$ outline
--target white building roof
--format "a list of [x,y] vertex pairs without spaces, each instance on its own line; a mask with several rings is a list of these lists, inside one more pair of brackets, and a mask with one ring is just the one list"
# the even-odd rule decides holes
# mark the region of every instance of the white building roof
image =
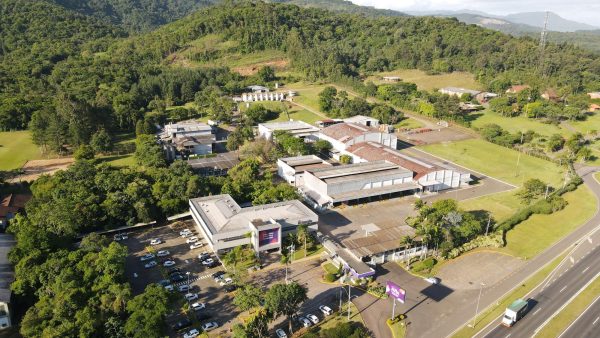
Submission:
[[366,124],[364,123],[368,121],[377,123],[380,121],[378,119],[367,116],[359,115],[357,115],[352,117],[346,118],[343,120],[344,122],[362,124]]
[[294,200],[250,207],[242,208],[236,203],[230,195],[226,194],[211,196],[193,199],[189,200],[193,207],[204,220],[212,234],[224,233],[241,230],[248,229],[249,223],[255,220],[274,220],[278,222],[282,221],[286,223],[295,224],[299,224],[306,221],[316,221],[318,216],[298,200]]
[[445,87],[438,90],[441,92],[448,92],[452,93],[463,94],[467,93],[472,95],[474,96],[480,93],[481,93],[481,91],[468,89],[456,87]]
[[259,124],[259,127],[263,126],[262,127],[272,131],[287,131],[292,133],[309,132],[318,132],[319,130],[318,128],[307,123],[302,121],[298,121],[290,120],[291,121],[273,122],[263,123]]
[[189,121],[184,121],[176,123],[170,123],[164,126],[165,133],[169,136],[175,133],[190,133],[194,132],[203,133],[201,132],[208,133],[212,133],[212,127],[205,123],[193,121],[194,120],[187,120]]

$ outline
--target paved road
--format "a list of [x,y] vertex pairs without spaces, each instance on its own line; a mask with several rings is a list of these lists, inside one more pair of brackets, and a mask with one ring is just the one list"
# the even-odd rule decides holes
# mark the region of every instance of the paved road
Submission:
[[[562,310],[563,305],[568,303],[592,281],[600,274],[600,246],[596,244],[595,248],[587,252],[584,257],[573,265],[563,274],[545,288],[538,292],[528,299],[530,309],[526,315],[511,328],[507,328],[501,325],[497,326],[490,332],[485,335],[485,337],[492,338],[506,337],[509,333],[511,338],[524,338],[533,337],[558,311]],[[569,336],[572,337],[582,337],[579,335]]]
[[[568,249],[572,248],[582,237],[600,224],[600,213],[596,212],[594,217],[558,242],[531,260],[517,271],[490,287],[484,287],[480,304],[482,310],[494,303],[504,295]],[[458,329],[467,324],[473,316],[477,298],[477,293],[463,293],[463,301],[450,309],[445,309],[442,314],[437,314],[433,316],[425,316],[424,311],[428,306],[419,306],[422,311],[412,311],[422,313],[413,319],[413,325],[408,328],[408,337],[445,337],[449,336]],[[600,170],[600,168],[583,168],[578,171],[583,178],[585,183],[599,199],[600,197],[600,184],[594,180],[592,171]]]
[[558,338],[565,338],[574,337],[587,338],[600,337],[600,296],[565,330]]

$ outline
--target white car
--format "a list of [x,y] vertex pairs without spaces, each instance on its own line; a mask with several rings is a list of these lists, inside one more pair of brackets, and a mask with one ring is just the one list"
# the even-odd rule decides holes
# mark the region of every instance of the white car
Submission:
[[219,283],[222,287],[223,286],[233,283],[233,281],[230,277],[226,277],[226,278],[219,281]]
[[159,238],[155,238],[150,241],[150,245],[157,245],[162,243],[162,240]]
[[301,316],[299,317],[298,318],[298,322],[304,326],[304,327],[308,327],[312,326],[311,320],[310,322],[306,317]]
[[167,285],[164,287],[166,291],[170,291],[168,292],[174,291],[174,289],[173,285]]
[[185,338],[193,338],[198,337],[200,333],[199,330],[195,329],[191,329],[191,330],[187,332],[182,336]]
[[203,246],[203,244],[199,242],[195,242],[190,245],[190,250],[193,250],[199,248]]
[[435,277],[429,277],[424,279],[425,281],[431,284],[439,284],[441,280],[439,278]]
[[212,258],[208,258],[203,261],[202,262],[203,265],[210,265],[214,263],[214,260]]
[[205,331],[211,331],[215,329],[219,326],[216,322],[210,322],[202,325],[202,329]]
[[287,335],[283,329],[277,329],[275,332],[278,338],[287,338]]
[[187,237],[188,235],[192,234],[192,231],[189,229],[184,229],[179,232],[179,235],[183,237]]
[[210,257],[210,254],[208,252],[204,252],[200,254],[199,253],[198,258],[201,262],[202,261]]
[[320,306],[319,307],[320,311],[325,315],[331,315],[333,313],[332,309],[327,306],[323,305],[322,305]]
[[197,311],[204,309],[206,307],[204,303],[200,303],[196,302],[196,303],[191,304],[191,308],[192,310]]
[[186,293],[190,291],[190,286],[188,285],[181,285],[178,287],[178,291],[181,292],[186,292]]
[[169,255],[171,253],[167,250],[159,250],[156,255],[159,257],[164,257]]
[[157,262],[155,261],[151,261],[147,263],[143,266],[148,269],[149,268],[151,268],[157,266]]
[[319,320],[317,316],[312,314],[307,314],[306,317],[308,319],[314,324],[318,324],[319,322]]
[[198,294],[194,293],[188,293],[184,296],[188,301],[197,300],[198,298]]
[[150,260],[156,257],[154,256],[156,255],[149,253],[147,254],[146,254],[140,257],[140,261],[145,261]]
[[197,236],[193,236],[189,238],[186,241],[187,244],[191,244],[196,242],[200,240],[199,239]]
[[164,267],[168,267],[172,266],[176,264],[176,262],[172,260],[168,260],[164,262],[163,265]]

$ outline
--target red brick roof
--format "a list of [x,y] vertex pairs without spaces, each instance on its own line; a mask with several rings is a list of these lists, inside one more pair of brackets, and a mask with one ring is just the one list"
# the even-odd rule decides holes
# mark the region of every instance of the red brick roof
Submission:
[[23,194],[9,194],[0,201],[0,217],[6,217],[10,213],[15,213],[24,208],[25,204],[31,199],[31,195]]
[[528,85],[515,85],[511,87],[505,92],[510,93],[518,93],[526,89],[530,89],[531,87]]
[[336,140],[343,142],[344,138],[354,138],[365,134],[367,133],[380,132],[376,129],[365,126],[352,123],[339,123],[327,127],[322,129],[321,133]]

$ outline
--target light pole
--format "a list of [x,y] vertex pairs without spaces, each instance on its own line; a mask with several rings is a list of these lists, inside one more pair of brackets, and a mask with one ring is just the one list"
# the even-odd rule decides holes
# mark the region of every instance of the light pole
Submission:
[[[188,271],[187,270],[186,274],[188,278],[187,279],[188,292],[189,294],[190,286],[190,272]],[[186,298],[188,302],[188,308],[190,308],[190,300],[187,296]]]
[[480,284],[480,290],[477,302],[476,308],[475,315],[472,322],[471,327],[473,328],[475,327],[475,323],[478,312],[478,309],[482,292],[482,288],[486,285],[482,282]]

